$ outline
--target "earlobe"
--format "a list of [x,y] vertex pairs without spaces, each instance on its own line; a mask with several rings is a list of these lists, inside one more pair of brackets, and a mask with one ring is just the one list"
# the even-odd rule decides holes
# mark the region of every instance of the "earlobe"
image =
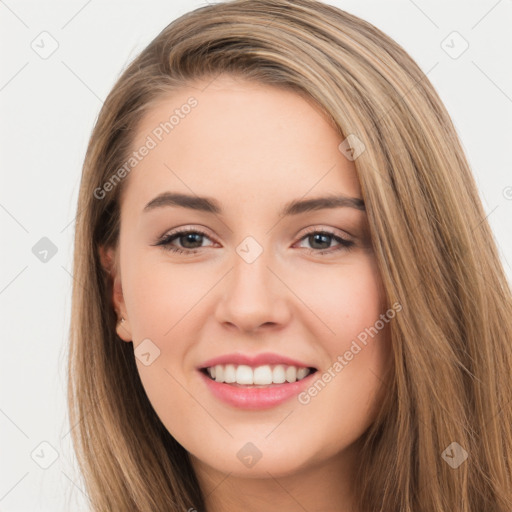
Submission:
[[132,340],[131,330],[127,320],[123,317],[121,317],[117,322],[116,327],[116,331],[118,335],[123,341],[127,342],[131,342]]
[[132,341],[132,335],[125,304],[121,281],[119,274],[115,271],[113,276],[112,293],[112,298],[117,314],[118,318],[116,326],[116,332],[121,339],[127,342]]

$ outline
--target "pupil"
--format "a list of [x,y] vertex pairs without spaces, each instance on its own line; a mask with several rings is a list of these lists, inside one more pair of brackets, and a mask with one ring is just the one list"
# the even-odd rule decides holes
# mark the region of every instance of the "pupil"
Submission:
[[[196,248],[194,247],[188,247],[187,244],[189,242],[194,243],[194,238],[200,237],[201,239],[202,235],[197,233],[189,233],[185,235],[184,235],[183,239],[184,238],[186,242],[184,245],[187,248]],[[198,240],[196,239],[195,241],[197,244]],[[199,244],[200,246],[200,241],[202,240],[199,240]]]
[[[321,237],[325,240],[324,241],[323,243],[327,243],[327,247],[321,247],[322,249],[324,248],[328,248],[329,246],[329,241],[330,235],[326,234],[315,234],[309,237],[311,238],[315,241],[317,240],[314,239]],[[314,246],[314,242],[310,245]],[[326,237],[327,239],[327,241],[325,241]],[[323,242],[321,240],[320,243],[322,243]],[[311,244],[311,239],[310,242]]]

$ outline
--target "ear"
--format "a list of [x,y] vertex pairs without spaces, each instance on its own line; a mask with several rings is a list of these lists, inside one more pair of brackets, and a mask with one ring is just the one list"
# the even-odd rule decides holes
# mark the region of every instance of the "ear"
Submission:
[[117,315],[116,332],[121,339],[127,342],[132,342],[132,334],[123,294],[118,255],[117,251],[113,247],[106,248],[100,245],[99,250],[99,254],[102,267],[109,277],[112,302]]

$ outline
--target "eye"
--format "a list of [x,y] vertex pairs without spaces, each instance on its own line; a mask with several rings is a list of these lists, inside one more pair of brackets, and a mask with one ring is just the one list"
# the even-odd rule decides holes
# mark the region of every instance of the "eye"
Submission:
[[[185,229],[168,233],[158,240],[155,246],[161,246],[165,249],[173,253],[189,255],[196,254],[199,250],[203,248],[202,243],[205,238],[210,239],[206,233],[199,229],[195,228],[193,229]],[[309,254],[323,255],[329,253],[333,253],[345,250],[346,251],[350,250],[355,244],[354,242],[327,230],[312,229],[299,239],[299,241],[305,240],[313,246],[313,248],[305,248]],[[339,244],[337,248],[325,248],[325,245],[330,246],[333,240]],[[176,241],[180,241],[181,248],[171,244]],[[319,245],[324,247],[317,247]]]
[[[164,249],[174,253],[185,254],[192,254],[196,253],[198,248],[201,248],[201,243],[204,238],[208,238],[206,233],[198,229],[188,229],[169,233],[165,235],[154,245],[159,246],[163,246]],[[183,246],[185,250],[175,246],[171,245],[175,240],[179,240],[180,242],[184,242]],[[199,247],[194,246],[199,243]]]
[[[313,247],[313,249],[305,249],[311,254],[316,254],[321,255],[338,252],[343,250],[348,251],[356,244],[354,242],[343,237],[336,235],[335,233],[328,230],[318,230],[318,228],[314,228],[309,231],[299,240],[307,240]],[[321,248],[321,250],[317,250],[314,246],[323,245],[329,245],[333,239],[340,245],[332,249]]]

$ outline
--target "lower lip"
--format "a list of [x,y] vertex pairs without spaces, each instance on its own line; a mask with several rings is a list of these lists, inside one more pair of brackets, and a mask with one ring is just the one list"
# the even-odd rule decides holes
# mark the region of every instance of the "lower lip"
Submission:
[[310,374],[302,380],[292,383],[274,384],[267,387],[242,387],[224,383],[220,383],[210,378],[201,371],[199,372],[205,383],[215,397],[228,404],[238,408],[256,410],[267,409],[278,405],[285,402],[302,391],[309,385],[316,372]]

